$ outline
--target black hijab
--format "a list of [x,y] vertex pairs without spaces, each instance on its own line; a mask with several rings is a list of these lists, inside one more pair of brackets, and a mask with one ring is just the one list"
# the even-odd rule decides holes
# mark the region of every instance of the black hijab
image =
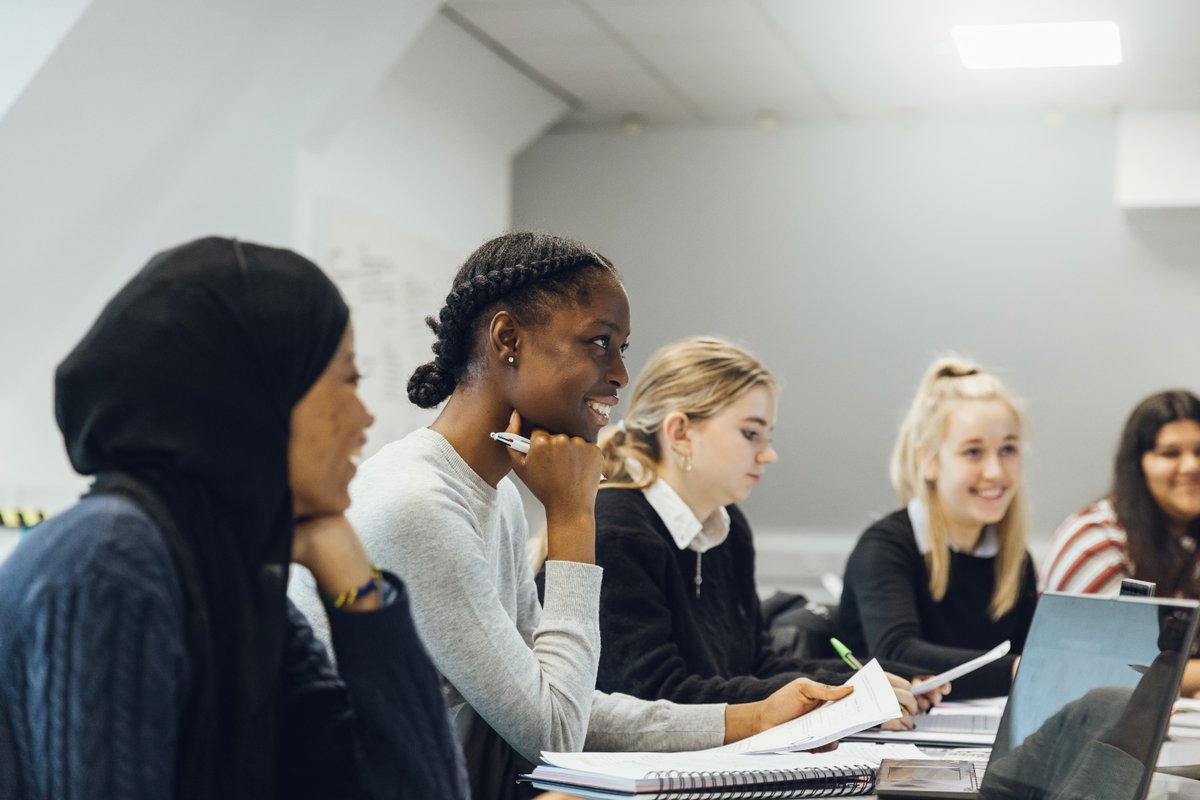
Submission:
[[175,796],[181,798],[272,798],[280,670],[285,631],[286,582],[294,524],[288,477],[290,411],[330,363],[347,325],[348,309],[334,285],[314,264],[290,251],[208,237],[156,255],[109,303],[91,329],[59,367],[56,376],[56,414],[72,464],[79,473],[97,476],[91,492],[128,495],[153,518],[171,552],[185,594],[187,639],[192,691],[185,703],[177,745]]

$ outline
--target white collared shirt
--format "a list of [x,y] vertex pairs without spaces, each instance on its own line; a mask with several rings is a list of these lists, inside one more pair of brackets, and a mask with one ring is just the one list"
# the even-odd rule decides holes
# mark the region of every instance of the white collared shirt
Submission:
[[730,518],[726,508],[720,507],[701,522],[687,504],[665,480],[659,479],[641,490],[649,503],[665,524],[679,550],[689,549],[701,554],[723,543],[728,536],[730,528]]
[[[922,555],[928,553],[930,549],[928,533],[928,518],[925,507],[918,499],[914,498],[907,505],[907,512],[911,521],[917,546]],[[999,545],[997,533],[995,525],[988,525],[983,528],[982,534],[973,552],[967,554],[974,557],[985,558],[995,557],[998,553]],[[950,549],[954,552],[961,552],[952,542],[948,542]]]

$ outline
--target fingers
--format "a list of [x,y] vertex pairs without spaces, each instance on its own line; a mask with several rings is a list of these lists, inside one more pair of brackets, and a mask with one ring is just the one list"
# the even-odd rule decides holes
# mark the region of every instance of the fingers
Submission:
[[917,713],[920,709],[919,700],[912,694],[912,684],[905,679],[890,673],[885,673],[902,708],[909,715]]
[[791,686],[795,687],[797,692],[805,697],[823,701],[840,699],[850,694],[854,691],[854,686],[844,685],[837,686],[822,684],[803,677],[792,682]]
[[908,715],[904,716],[890,720],[880,725],[881,729],[887,731],[898,731],[911,730],[915,727],[912,717]]
[[[950,684],[946,684],[916,697],[922,714],[930,709],[941,704],[945,695],[949,693],[951,687]],[[920,680],[925,678],[918,677],[913,680]]]
[[506,448],[513,469],[517,472],[519,476],[522,476],[526,461],[526,455],[521,453],[514,449],[510,448]]
[[519,435],[520,434],[522,421],[519,413],[514,409],[510,416],[510,420],[506,432]]
[[[917,696],[917,700],[919,708],[919,713],[925,713],[931,708],[940,705],[946,695],[950,693],[952,689],[952,683],[945,683],[943,685]],[[933,675],[925,674],[913,676],[913,684],[933,678]]]
[[757,703],[744,705],[757,707],[753,732],[758,732],[803,715],[822,705],[826,701],[837,700],[847,696],[855,690],[853,686],[831,686],[815,682],[807,678],[797,678],[782,687],[764,700]]
[[919,704],[917,698],[911,693],[911,688],[905,689],[894,687],[894,691],[902,709],[909,715],[915,714],[919,712]]

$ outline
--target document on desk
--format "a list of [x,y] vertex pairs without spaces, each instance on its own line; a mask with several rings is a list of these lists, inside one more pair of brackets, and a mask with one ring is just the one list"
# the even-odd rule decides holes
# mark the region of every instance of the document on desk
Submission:
[[1004,705],[983,706],[974,704],[949,702],[944,702],[940,705],[929,709],[928,713],[915,716],[913,720],[915,730],[920,731],[973,733],[994,735],[998,730],[1004,709]]
[[914,683],[912,688],[913,694],[924,694],[958,678],[966,675],[1008,654],[1011,646],[1010,642],[1006,640],[996,647],[984,654],[978,657],[926,680]]
[[996,733],[949,732],[912,730],[888,731],[874,728],[849,735],[844,741],[863,742],[871,742],[881,744],[912,744],[917,746],[942,748],[979,747],[991,748],[995,740]]
[[839,700],[828,702],[809,713],[737,742],[702,752],[742,754],[771,753],[810,750],[840,739],[847,735],[875,726],[902,715],[895,693],[877,660],[873,659],[849,679],[845,684],[854,686],[854,692]]

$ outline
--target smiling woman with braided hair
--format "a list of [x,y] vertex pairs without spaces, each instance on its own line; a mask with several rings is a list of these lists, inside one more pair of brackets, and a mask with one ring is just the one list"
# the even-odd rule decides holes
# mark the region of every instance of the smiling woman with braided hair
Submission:
[[[598,607],[601,571],[594,563],[594,507],[602,462],[596,438],[628,377],[622,356],[630,328],[628,301],[616,270],[607,259],[577,242],[552,235],[522,232],[494,238],[471,255],[458,273],[437,320],[428,320],[437,337],[434,360],[416,370],[408,386],[410,399],[424,408],[446,402],[435,422],[386,447],[363,465],[352,488],[353,520],[375,560],[399,573],[410,588],[417,629],[445,682],[455,726],[464,743],[474,798],[517,797],[513,780],[524,759],[536,760],[540,751],[697,749],[736,740],[803,713],[850,690],[800,679],[757,703],[685,706],[594,692],[599,654]],[[546,508],[548,547],[544,609],[539,604],[525,550],[528,531],[518,492],[508,474],[513,471]],[[489,433],[506,430],[530,437],[528,456],[509,450],[489,438]]]

